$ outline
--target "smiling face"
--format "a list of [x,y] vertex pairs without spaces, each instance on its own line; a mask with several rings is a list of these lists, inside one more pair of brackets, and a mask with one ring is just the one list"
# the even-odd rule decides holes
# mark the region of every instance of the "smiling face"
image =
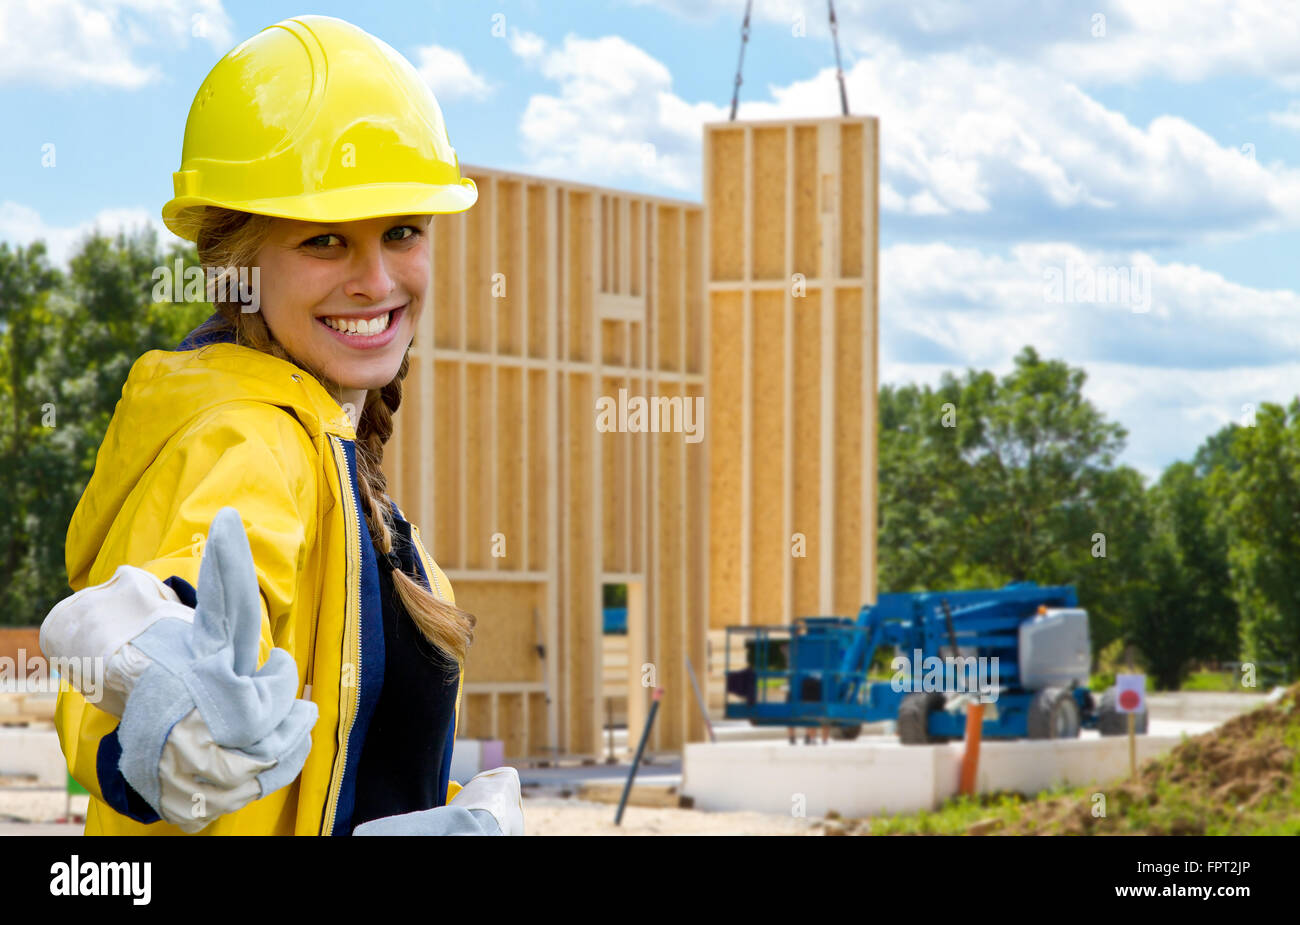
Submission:
[[341,403],[353,402],[359,415],[368,390],[382,388],[395,377],[412,339],[428,288],[431,264],[430,215],[379,218],[326,224],[276,218],[254,264],[260,267],[260,309],[273,336],[297,361],[320,372],[328,381],[323,383]]

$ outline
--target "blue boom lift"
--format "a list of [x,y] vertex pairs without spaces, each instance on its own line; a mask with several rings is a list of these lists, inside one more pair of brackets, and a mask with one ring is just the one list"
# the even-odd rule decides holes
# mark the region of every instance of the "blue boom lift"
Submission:
[[[1114,688],[1097,698],[1087,687],[1091,660],[1088,618],[1071,586],[1040,586],[1026,582],[988,590],[880,594],[875,605],[864,605],[857,618],[805,617],[790,626],[728,627],[725,717],[749,719],[752,724],[793,727],[829,725],[839,738],[856,738],[863,723],[893,720],[902,744],[924,744],[963,738],[966,704],[973,698],[986,702],[982,734],[986,738],[1077,738],[1081,728],[1097,728],[1104,735],[1127,734],[1127,719],[1116,709]],[[896,651],[889,681],[869,681],[868,671],[879,647],[890,646]],[[733,634],[745,638],[749,665],[734,670],[730,662]],[[1146,713],[1137,716],[1137,731],[1146,733]]]

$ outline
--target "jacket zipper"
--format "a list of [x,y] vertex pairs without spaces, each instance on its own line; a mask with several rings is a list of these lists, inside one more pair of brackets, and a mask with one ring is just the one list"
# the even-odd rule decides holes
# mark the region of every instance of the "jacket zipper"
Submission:
[[345,608],[345,637],[350,639],[352,644],[352,660],[343,662],[344,675],[349,664],[353,665],[352,680],[353,693],[350,699],[339,698],[347,709],[340,719],[339,750],[331,777],[321,834],[331,834],[334,827],[341,788],[347,765],[348,741],[359,707],[361,676],[360,564],[362,560],[360,545],[359,514],[355,501],[353,477],[340,441],[332,435],[329,435],[345,501],[348,567],[347,583],[348,593]]
[[408,521],[417,541],[417,547],[419,551],[422,563],[432,582],[433,587],[439,598],[446,600],[441,590],[440,584],[438,581],[436,571],[427,555],[423,545],[418,526]]

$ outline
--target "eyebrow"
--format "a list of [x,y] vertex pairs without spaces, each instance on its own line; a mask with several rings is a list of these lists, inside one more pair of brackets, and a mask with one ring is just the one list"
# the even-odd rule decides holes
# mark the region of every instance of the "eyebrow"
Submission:
[[[356,223],[352,221],[328,222],[319,222],[307,220],[302,223],[309,227],[314,228],[336,228],[347,225]],[[412,215],[389,216],[382,216],[395,223],[404,221],[412,222],[431,217],[423,214],[410,214]]]

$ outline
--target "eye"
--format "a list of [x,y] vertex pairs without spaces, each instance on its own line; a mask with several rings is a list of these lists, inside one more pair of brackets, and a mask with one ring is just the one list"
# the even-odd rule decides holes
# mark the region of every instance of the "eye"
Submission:
[[[416,226],[410,225],[396,226],[385,233],[385,239],[389,241],[403,241],[412,239],[423,234],[423,230]],[[393,236],[393,232],[401,232],[405,230],[410,232],[410,235]]]
[[341,240],[337,234],[327,233],[308,239],[301,244],[305,247],[321,248],[328,247],[328,243],[329,239]]

